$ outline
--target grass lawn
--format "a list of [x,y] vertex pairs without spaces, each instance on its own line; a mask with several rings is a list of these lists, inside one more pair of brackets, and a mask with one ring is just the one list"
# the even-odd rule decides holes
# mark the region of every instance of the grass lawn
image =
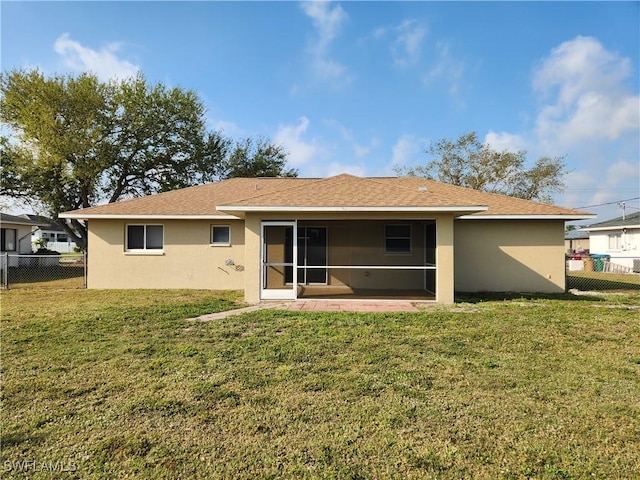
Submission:
[[2,293],[2,445],[0,466],[3,478],[452,478],[637,478],[640,471],[640,297],[622,296],[468,301],[451,307],[432,307],[418,313],[384,314],[259,311],[208,323],[185,321],[188,316],[232,308],[238,295],[180,291],[15,290]]
[[640,290],[640,274],[629,274],[602,272],[588,272],[576,271],[567,273],[567,287],[571,289],[575,288],[582,291],[594,290],[598,291],[605,290]]

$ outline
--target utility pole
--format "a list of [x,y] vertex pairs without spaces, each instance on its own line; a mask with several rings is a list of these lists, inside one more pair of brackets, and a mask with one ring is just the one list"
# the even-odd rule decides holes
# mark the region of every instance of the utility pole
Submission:
[[626,203],[624,202],[620,202],[622,203],[618,203],[618,205],[622,210],[622,220],[623,222],[625,221],[625,217]]

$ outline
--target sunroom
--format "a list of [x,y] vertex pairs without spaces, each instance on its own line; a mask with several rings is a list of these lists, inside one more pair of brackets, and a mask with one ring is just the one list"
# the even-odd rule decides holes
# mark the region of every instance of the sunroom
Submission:
[[414,220],[391,219],[387,220],[321,220],[263,221],[261,229],[261,252],[260,299],[325,298],[370,298],[383,299],[406,298],[435,301],[436,295],[436,219]]

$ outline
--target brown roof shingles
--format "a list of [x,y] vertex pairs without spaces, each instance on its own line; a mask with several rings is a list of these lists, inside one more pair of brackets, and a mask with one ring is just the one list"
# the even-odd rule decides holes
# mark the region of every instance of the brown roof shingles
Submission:
[[225,215],[216,206],[228,206],[291,207],[293,211],[297,207],[417,207],[462,207],[489,206],[487,211],[473,214],[474,216],[491,215],[590,215],[585,212],[441,183],[414,177],[362,178],[344,174],[322,179],[296,178],[237,178],[89,208],[66,213],[77,216],[86,215],[137,215],[141,216],[156,215],[186,216],[191,215]]

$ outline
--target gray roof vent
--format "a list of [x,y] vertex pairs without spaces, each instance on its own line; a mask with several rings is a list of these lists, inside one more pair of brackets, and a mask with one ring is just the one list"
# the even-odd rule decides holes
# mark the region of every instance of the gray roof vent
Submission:
[[425,192],[427,191],[427,187],[425,186],[419,186],[418,189],[419,192]]

